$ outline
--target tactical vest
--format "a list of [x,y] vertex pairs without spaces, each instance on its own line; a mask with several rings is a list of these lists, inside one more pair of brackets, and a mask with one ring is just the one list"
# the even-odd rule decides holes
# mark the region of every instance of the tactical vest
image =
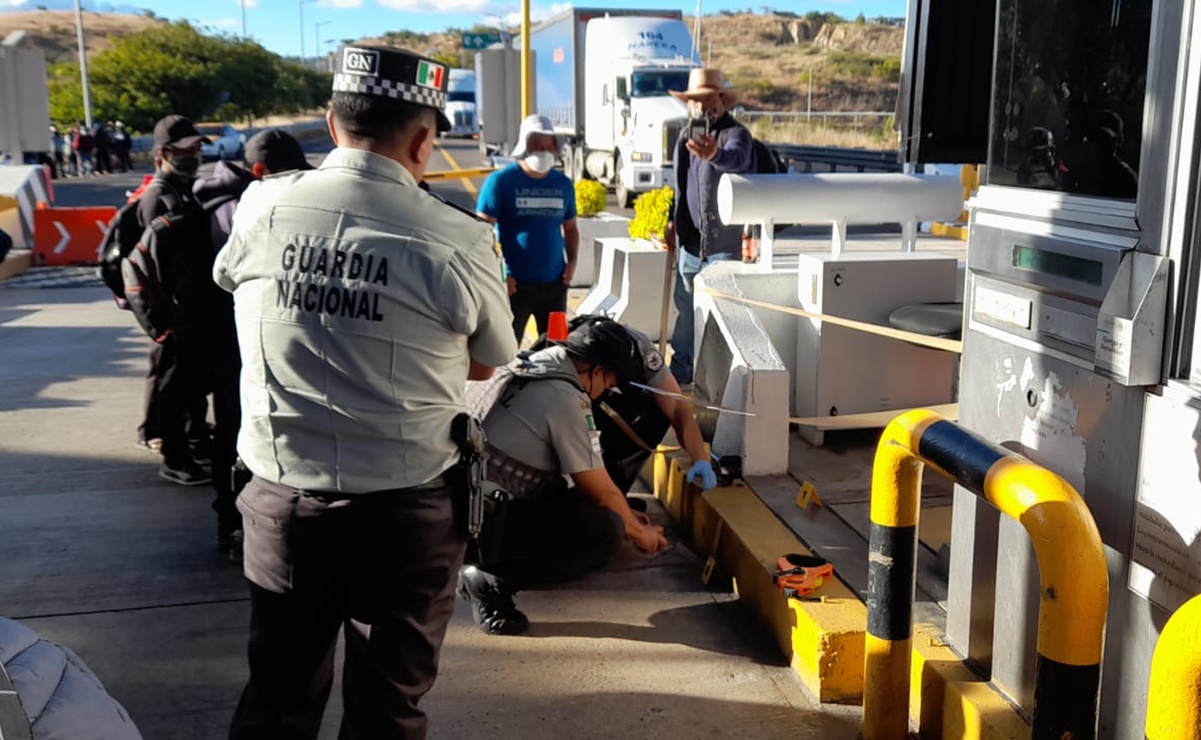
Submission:
[[[488,456],[485,475],[485,479],[507,492],[515,499],[543,496],[565,490],[566,482],[559,470],[544,470],[517,460],[487,441],[486,446]],[[583,391],[578,375],[554,367],[522,361],[521,365],[498,368],[491,380],[469,385],[464,399],[467,412],[484,421],[513,382],[523,386],[531,382],[546,380],[564,381]]]

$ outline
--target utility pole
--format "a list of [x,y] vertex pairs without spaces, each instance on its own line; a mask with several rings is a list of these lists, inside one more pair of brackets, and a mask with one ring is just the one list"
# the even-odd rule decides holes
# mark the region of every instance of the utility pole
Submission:
[[83,20],[80,0],[75,0],[75,9],[77,32],[77,39],[80,64],[82,91],[86,126],[90,131],[93,123],[90,96],[90,89],[87,64],[87,57],[84,36]]
[[697,0],[696,12],[694,20],[693,47],[692,56],[699,59],[701,52],[701,28],[702,6],[702,0]]
[[521,44],[521,114],[523,119],[532,114],[532,95],[530,55],[530,0],[522,0]]
[[243,39],[247,38],[246,15],[246,0],[239,0],[239,4],[241,12],[241,34]]
[[305,59],[305,48],[304,39],[305,33],[304,24],[303,7],[305,3],[311,0],[298,0],[300,31],[299,35],[300,39],[300,61],[303,66]]
[[332,21],[327,20],[323,21],[319,21],[315,23],[315,55],[318,59],[321,55],[320,27],[332,23]]

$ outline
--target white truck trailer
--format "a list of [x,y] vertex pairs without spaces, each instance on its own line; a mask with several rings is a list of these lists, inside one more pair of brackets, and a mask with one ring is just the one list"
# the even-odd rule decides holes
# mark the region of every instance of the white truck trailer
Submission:
[[565,170],[575,182],[590,177],[614,188],[619,207],[627,207],[636,195],[670,183],[675,142],[688,120],[686,106],[667,93],[687,89],[689,71],[699,64],[690,34],[679,10],[623,10],[572,8],[540,24],[531,32],[531,47],[535,53],[535,82],[538,113],[548,116],[564,143],[562,154]]
[[37,48],[22,48],[23,33],[17,31],[0,44],[0,151],[11,156],[15,164],[26,162],[34,164],[43,162],[50,148],[48,94],[44,51]]

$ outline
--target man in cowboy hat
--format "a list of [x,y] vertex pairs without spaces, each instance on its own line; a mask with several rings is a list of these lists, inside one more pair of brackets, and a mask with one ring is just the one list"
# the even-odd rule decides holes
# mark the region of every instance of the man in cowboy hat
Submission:
[[[692,383],[694,342],[693,279],[703,267],[715,261],[741,258],[741,227],[723,225],[718,217],[717,188],[722,174],[752,171],[754,167],[753,136],[727,112],[737,99],[736,92],[717,69],[697,68],[691,71],[688,88],[681,92],[671,90],[671,95],[685,102],[695,123],[703,123],[704,132],[678,138],[675,155],[675,197],[666,234],[667,245],[677,253],[677,278],[673,298],[679,313],[670,340],[674,352],[669,368],[679,384]],[[698,131],[695,124],[688,130]]]

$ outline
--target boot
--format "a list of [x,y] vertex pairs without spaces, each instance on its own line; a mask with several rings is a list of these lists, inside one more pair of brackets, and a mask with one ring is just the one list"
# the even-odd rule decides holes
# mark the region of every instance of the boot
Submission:
[[481,630],[489,634],[515,635],[525,632],[529,625],[528,618],[516,608],[513,598],[513,590],[505,586],[501,580],[480,570],[475,565],[466,565],[459,569],[458,594],[471,604],[474,620]]

